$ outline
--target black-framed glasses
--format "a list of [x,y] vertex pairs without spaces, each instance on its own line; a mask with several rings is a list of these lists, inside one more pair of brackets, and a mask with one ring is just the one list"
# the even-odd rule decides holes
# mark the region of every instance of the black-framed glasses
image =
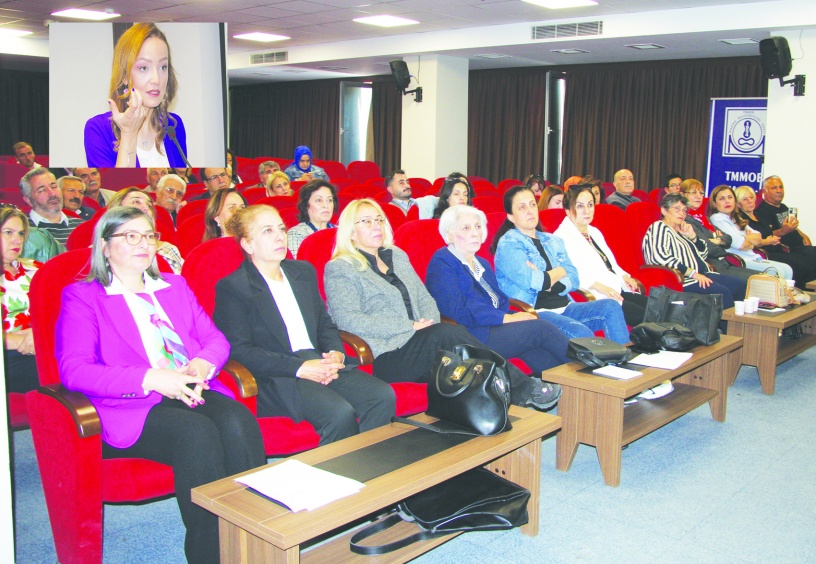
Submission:
[[223,179],[229,178],[229,175],[225,172],[221,172],[223,173],[216,174],[208,178],[203,179],[206,181],[210,181],[214,180],[218,178],[225,178]]
[[124,237],[127,243],[132,246],[137,246],[142,241],[143,237],[149,245],[156,245],[160,239],[160,232],[153,232],[141,233],[134,231],[126,231],[126,232],[114,234],[109,237],[109,239],[115,237]]

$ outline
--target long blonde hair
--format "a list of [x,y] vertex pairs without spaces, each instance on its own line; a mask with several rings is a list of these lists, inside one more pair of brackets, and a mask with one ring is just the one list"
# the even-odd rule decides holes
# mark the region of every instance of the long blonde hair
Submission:
[[383,227],[383,248],[390,248],[393,244],[393,232],[391,227],[380,205],[372,199],[367,198],[354,200],[346,206],[339,218],[335,246],[330,260],[343,260],[356,265],[361,272],[370,267],[368,261],[355,246],[352,240],[358,210],[362,207],[369,206],[375,209],[378,215],[386,218]]

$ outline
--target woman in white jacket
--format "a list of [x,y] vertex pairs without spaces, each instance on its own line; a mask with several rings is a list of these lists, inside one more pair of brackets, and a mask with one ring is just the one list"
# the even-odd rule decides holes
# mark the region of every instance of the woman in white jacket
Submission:
[[643,321],[647,300],[646,296],[638,293],[638,282],[618,265],[601,232],[590,224],[594,217],[595,201],[591,185],[579,184],[571,187],[564,196],[563,205],[567,215],[554,234],[563,240],[569,257],[578,272],[581,288],[589,291],[598,299],[614,299],[621,304],[627,325],[634,326]]

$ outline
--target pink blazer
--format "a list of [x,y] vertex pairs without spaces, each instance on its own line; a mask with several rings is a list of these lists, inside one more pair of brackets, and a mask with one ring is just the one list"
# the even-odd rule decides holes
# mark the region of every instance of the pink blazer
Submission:
[[[163,398],[157,391],[145,395],[142,382],[150,365],[135,322],[122,295],[108,296],[100,282],[76,282],[63,290],[61,310],[56,329],[56,351],[62,383],[70,390],[85,393],[98,411],[102,425],[103,440],[111,446],[125,448],[134,444],[141,434],[149,410]],[[230,345],[202,308],[182,277],[164,273],[164,278],[171,286],[154,293],[192,358],[199,357],[212,363],[219,370],[229,358]],[[210,383],[211,389],[233,397],[223,385],[214,380]]]

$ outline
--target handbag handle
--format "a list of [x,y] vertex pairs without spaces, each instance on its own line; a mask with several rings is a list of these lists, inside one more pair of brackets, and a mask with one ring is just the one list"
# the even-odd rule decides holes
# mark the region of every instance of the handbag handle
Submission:
[[382,545],[370,546],[365,546],[357,543],[377,533],[390,528],[403,520],[397,512],[395,512],[381,521],[370,525],[359,531],[350,539],[350,548],[353,553],[364,555],[379,555],[392,552],[398,550],[416,542],[443,536],[451,533],[435,533],[428,531],[422,531],[396,541]]
[[475,436],[492,436],[490,435],[482,435],[478,433],[464,430],[445,429],[432,425],[420,422],[407,418],[395,416],[391,416],[391,423],[401,423],[421,428],[438,433],[445,434]]

